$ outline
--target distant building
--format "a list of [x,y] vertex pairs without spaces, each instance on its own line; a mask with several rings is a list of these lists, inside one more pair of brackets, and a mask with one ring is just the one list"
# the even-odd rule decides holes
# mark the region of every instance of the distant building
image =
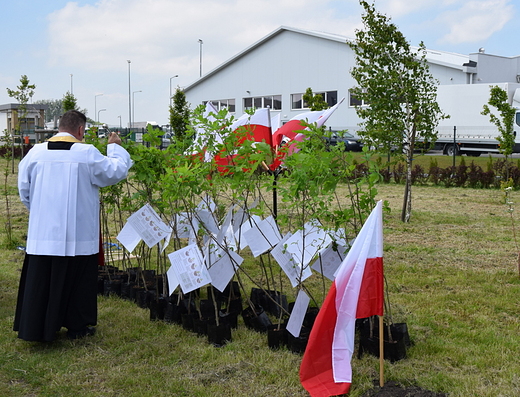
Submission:
[[[360,104],[358,99],[351,95],[349,90],[357,84],[349,72],[355,64],[355,54],[349,45],[353,39],[338,35],[292,28],[282,26],[211,71],[185,88],[186,97],[192,108],[210,100],[218,109],[226,108],[237,116],[242,115],[246,108],[270,107],[272,116],[279,114],[283,123],[289,120],[294,116],[308,110],[302,99],[303,94],[309,86],[315,93],[323,93],[326,101],[332,106],[344,97],[345,101],[331,117],[327,124],[333,130],[347,129],[355,134],[359,120],[354,107]],[[489,84],[505,82],[520,83],[520,57],[504,57],[486,54],[481,48],[478,52],[466,55],[431,50],[427,51],[427,60],[432,74],[442,85],[455,84]]]
[[27,104],[26,107],[27,112],[26,117],[22,118],[23,116],[20,110],[21,104],[10,104],[0,105],[0,135],[4,135],[6,130],[9,135],[13,131],[20,131],[25,135],[30,133],[34,133],[34,129],[45,129],[45,117],[44,119],[45,112],[48,108],[48,105],[40,104]]

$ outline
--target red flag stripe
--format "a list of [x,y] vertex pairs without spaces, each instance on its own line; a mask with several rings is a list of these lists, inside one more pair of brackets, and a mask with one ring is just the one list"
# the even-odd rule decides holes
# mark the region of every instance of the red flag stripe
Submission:
[[336,303],[336,287],[335,282],[333,282],[326,298],[317,316],[311,332],[305,353],[302,360],[300,371],[300,379],[302,384],[312,397],[326,397],[348,393],[351,384],[347,382],[335,383],[333,375],[332,360],[332,347],[337,318]]
[[384,296],[383,295],[383,257],[378,257],[376,258],[368,258],[366,263],[360,290],[356,314],[356,318],[364,318],[376,315],[383,315]]

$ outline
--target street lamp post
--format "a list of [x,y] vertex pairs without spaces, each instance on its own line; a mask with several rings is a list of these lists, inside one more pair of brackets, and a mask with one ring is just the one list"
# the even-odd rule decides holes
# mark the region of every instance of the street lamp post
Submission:
[[170,87],[169,85],[170,91],[169,90],[170,96],[169,94],[170,101],[170,106],[172,106],[172,79],[178,77],[178,75],[177,75],[170,77]]
[[98,125],[99,123],[99,113],[103,112],[107,109],[99,109],[98,114]]
[[203,41],[204,40],[200,39],[197,41],[199,42],[200,52],[199,58],[200,70],[200,77],[202,77],[202,51]]
[[131,61],[129,60],[127,60],[128,64],[128,83],[129,101],[129,124],[130,130],[132,127],[132,117],[131,107],[132,103],[131,98],[131,80],[130,67]]
[[[102,96],[104,94],[103,93],[95,95],[95,109],[94,116],[95,118],[98,113],[97,112],[97,98],[98,96]],[[97,122],[100,120],[94,120]]]
[[[134,94],[142,92],[142,90],[138,90],[140,91],[136,91],[132,92],[132,114],[135,119],[135,103]],[[132,125],[133,125],[135,120],[133,118],[132,121]]]
[[72,96],[73,94],[73,74],[70,74],[71,85],[71,89],[70,92]]

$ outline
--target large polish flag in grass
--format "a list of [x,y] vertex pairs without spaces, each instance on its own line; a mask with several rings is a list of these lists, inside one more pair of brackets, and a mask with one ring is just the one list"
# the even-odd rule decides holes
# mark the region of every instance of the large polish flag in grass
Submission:
[[382,216],[382,202],[379,201],[365,223],[344,260],[338,270],[334,281],[313,326],[300,368],[300,379],[302,384],[312,397],[325,397],[348,393],[352,379],[351,359],[354,351],[355,323],[357,318],[365,318],[374,315],[383,315],[383,257]]

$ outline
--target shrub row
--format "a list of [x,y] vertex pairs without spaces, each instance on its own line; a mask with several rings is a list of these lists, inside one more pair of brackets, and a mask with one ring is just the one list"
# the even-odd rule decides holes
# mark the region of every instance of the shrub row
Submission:
[[[503,182],[509,181],[508,185],[512,186],[515,188],[520,188],[520,158],[515,162],[510,160],[491,158],[488,162],[486,170],[472,161],[470,165],[466,165],[463,157],[461,157],[460,165],[455,166],[451,166],[444,168],[438,167],[436,159],[431,160],[428,169],[418,164],[414,165],[412,169],[412,184],[417,185],[434,185],[448,187],[493,188],[501,188]],[[402,161],[387,167],[381,166],[380,173],[385,183],[405,183],[406,179],[406,166]],[[356,172],[359,176],[367,171],[367,167],[362,164],[357,164]]]

